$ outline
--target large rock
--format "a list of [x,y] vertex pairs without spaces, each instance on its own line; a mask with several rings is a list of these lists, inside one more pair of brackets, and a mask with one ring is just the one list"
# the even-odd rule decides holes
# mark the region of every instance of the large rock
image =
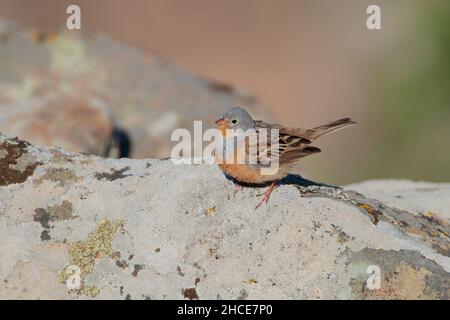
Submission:
[[35,99],[0,105],[0,130],[12,136],[18,136],[32,143],[50,146],[59,146],[70,152],[80,152],[99,155],[107,155],[108,146],[114,129],[114,125],[109,110],[99,101],[80,98],[68,95],[57,96]]
[[[84,36],[78,31],[67,31],[51,34],[25,29],[13,23],[0,19],[0,131],[10,136],[18,135],[24,137],[22,132],[38,144],[63,147],[69,150],[77,149],[87,153],[99,152],[91,149],[91,144],[73,137],[82,136],[90,140],[97,140],[102,147],[109,142],[102,136],[107,125],[114,126],[128,134],[132,143],[131,158],[158,158],[170,156],[170,133],[177,128],[186,128],[193,131],[193,120],[202,120],[204,128],[212,127],[216,119],[233,105],[244,105],[255,117],[270,119],[271,113],[249,94],[229,85],[201,78],[168,61],[156,54],[143,52],[101,36]],[[36,125],[35,117],[25,116],[19,124],[9,124],[9,119],[21,109],[28,114],[40,112],[42,106],[59,107],[61,115],[46,119],[47,131],[57,132],[67,122],[80,124],[66,128],[63,135],[46,136],[46,130],[32,130]],[[110,124],[105,125],[105,118],[109,117],[108,113],[91,118],[87,123],[83,117],[71,117],[72,113],[65,110],[67,105],[80,105],[80,101],[92,109],[100,105],[111,113]],[[56,95],[58,103],[53,102]],[[96,130],[102,134],[96,136]]]
[[[287,178],[273,193],[268,205],[254,209],[264,188],[248,188],[238,191],[214,165],[175,165],[169,160],[117,160],[67,153],[60,149],[49,149],[33,146],[23,141],[0,136],[0,253],[0,298],[63,299],[105,298],[122,299],[327,299],[410,299],[449,299],[450,287],[450,184],[417,183],[408,181],[369,181],[342,189],[324,186],[296,177]],[[370,290],[366,284],[372,270],[380,271],[380,289]]]

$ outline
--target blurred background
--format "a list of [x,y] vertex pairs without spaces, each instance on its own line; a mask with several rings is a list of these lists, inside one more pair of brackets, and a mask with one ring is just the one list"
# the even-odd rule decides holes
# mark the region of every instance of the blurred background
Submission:
[[[82,105],[68,119],[81,110],[86,117],[81,121],[84,125],[95,117],[99,117],[91,131],[96,137],[110,134],[119,136],[128,130],[133,148],[132,157],[167,156],[170,133],[164,130],[174,124],[189,126],[186,115],[211,120],[230,104],[238,103],[249,108],[258,116],[292,126],[313,127],[344,117],[352,117],[359,125],[319,139],[316,144],[324,152],[304,159],[298,171],[311,179],[331,183],[342,184],[375,178],[399,178],[434,181],[450,181],[450,2],[446,0],[421,0],[374,1],[354,0],[331,1],[317,0],[236,0],[218,1],[196,0],[88,0],[84,1],[46,0],[0,0],[0,19],[13,21],[30,30],[31,46],[17,34],[9,38],[10,26],[4,26],[0,35],[0,106],[2,113],[15,113],[0,121],[0,131],[12,134],[19,128],[32,138],[39,126],[45,127],[43,120],[25,132],[23,120],[29,113],[33,119],[49,119],[59,112],[47,105]],[[68,4],[78,4],[81,8],[82,29],[64,34],[55,40],[51,35],[64,29]],[[123,49],[94,38],[85,48],[70,40],[74,33],[89,37],[102,34],[119,43],[139,49],[142,54],[134,58]],[[382,30],[368,30],[366,26],[366,9],[371,3],[381,6]],[[48,75],[39,63],[41,48],[34,54],[34,46],[47,46],[51,56]],[[79,135],[90,147],[83,151],[98,153],[111,147],[111,140],[100,150],[95,150],[98,144],[83,133]],[[50,87],[57,87],[61,92],[44,102],[34,99]],[[79,124],[64,120],[62,127],[52,133],[60,139],[62,130],[76,130]],[[114,105],[116,122],[111,126],[104,118],[109,105]],[[203,85],[193,86],[198,79],[187,75],[194,74],[208,80],[206,87],[215,92],[211,97]],[[79,78],[62,81],[68,63]],[[161,136],[148,145],[139,149],[140,140],[150,141],[146,137]],[[139,119],[144,119],[151,128],[138,128]],[[49,144],[64,144],[52,136],[47,138]],[[35,111],[35,105],[46,106],[45,112]],[[100,58],[90,59],[100,51],[108,58]],[[143,61],[153,66],[136,66]],[[102,83],[108,83],[108,90],[103,90]],[[87,93],[95,91],[95,100]],[[77,96],[90,96],[84,100]]]

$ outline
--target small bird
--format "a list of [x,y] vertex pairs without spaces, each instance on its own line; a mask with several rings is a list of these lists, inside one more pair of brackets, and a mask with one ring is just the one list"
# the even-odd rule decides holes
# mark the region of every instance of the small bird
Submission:
[[[286,177],[292,170],[297,161],[306,156],[320,152],[320,149],[311,145],[314,140],[323,135],[331,133],[341,129],[356,124],[351,119],[347,118],[340,119],[327,124],[310,129],[287,127],[278,124],[268,123],[258,120],[254,120],[246,110],[240,107],[234,107],[229,110],[215,122],[219,127],[221,134],[225,140],[230,139],[235,139],[235,136],[230,136],[229,132],[237,132],[235,131],[247,132],[252,128],[251,132],[271,135],[270,134],[271,129],[277,129],[278,133],[275,144],[273,139],[267,139],[266,144],[264,146],[258,142],[256,146],[257,148],[256,157],[258,161],[255,163],[246,163],[236,162],[236,155],[240,150],[245,154],[249,154],[249,139],[242,139],[237,141],[233,146],[234,152],[225,152],[224,161],[219,161],[219,167],[225,175],[233,178],[238,182],[246,184],[257,185],[265,184],[271,182],[270,186],[255,209],[259,208],[264,202],[268,202],[271,194],[278,181]],[[263,174],[263,170],[266,166],[259,160],[263,155],[272,161],[278,161],[278,170],[272,174]],[[277,150],[271,150],[273,144]],[[218,150],[216,148],[216,160]]]

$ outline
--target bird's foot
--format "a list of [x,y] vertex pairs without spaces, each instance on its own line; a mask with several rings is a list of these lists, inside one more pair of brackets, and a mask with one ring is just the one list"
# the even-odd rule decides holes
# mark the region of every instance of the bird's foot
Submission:
[[261,200],[255,208],[255,210],[259,208],[264,202],[267,204],[270,198],[270,196],[276,185],[276,184],[275,180],[271,185],[266,191],[263,195]]

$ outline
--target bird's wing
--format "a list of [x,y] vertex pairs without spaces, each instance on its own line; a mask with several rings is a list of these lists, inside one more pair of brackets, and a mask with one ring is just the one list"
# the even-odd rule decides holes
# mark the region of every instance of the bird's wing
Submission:
[[[278,159],[280,164],[293,162],[305,156],[320,152],[320,149],[310,145],[311,141],[300,133],[300,130],[309,131],[304,129],[295,128],[295,134],[291,134],[293,128],[287,128],[277,124],[272,124],[261,121],[255,121],[255,128],[258,133],[263,133],[262,129],[266,129],[265,133],[267,133],[267,143],[265,140],[263,144],[258,144],[258,156],[264,156],[273,160]],[[271,129],[278,129],[280,134],[276,137],[271,137]]]
[[255,122],[255,127],[258,128],[262,128],[270,130],[270,129],[275,128],[273,129],[278,129],[280,133],[280,135],[285,135],[304,139],[309,140],[309,144],[313,139],[310,137],[314,136],[312,134],[314,129],[306,129],[300,128],[288,127],[273,123],[268,123],[263,121],[257,120]]
[[327,134],[331,133],[353,125],[357,123],[348,118],[344,118],[329,123],[327,124],[310,129],[297,128],[293,127],[288,127],[282,126],[278,124],[274,124],[266,123],[262,121],[255,121],[255,125],[262,128],[275,128],[280,131],[280,135],[283,134],[301,138],[308,140],[311,142],[321,136]]

